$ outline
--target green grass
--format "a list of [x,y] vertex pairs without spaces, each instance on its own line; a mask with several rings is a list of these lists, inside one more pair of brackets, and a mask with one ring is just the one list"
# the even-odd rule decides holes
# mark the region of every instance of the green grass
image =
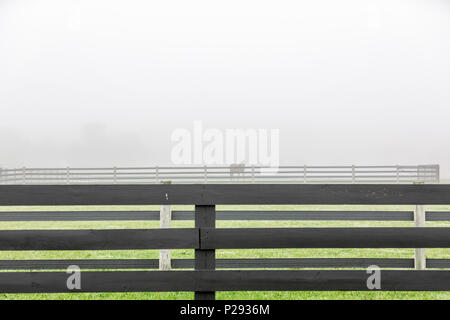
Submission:
[[[385,258],[414,258],[414,249],[252,249],[250,250],[217,250],[217,258],[296,258],[315,257],[354,258],[360,257]],[[217,292],[217,299],[242,299],[246,300],[259,299],[362,299],[366,300],[379,299],[450,299],[450,293],[444,292]],[[157,259],[159,254],[158,250],[133,250],[99,251],[0,251],[0,259]],[[159,228],[159,221],[86,221],[82,222],[0,222],[0,230],[51,229],[120,229],[143,228]],[[245,227],[249,228],[268,227],[413,227],[413,222],[390,222],[372,221],[368,222],[340,221],[217,221],[217,228],[230,228]],[[193,299],[193,293],[187,292],[176,292],[174,293],[80,293],[48,294],[0,294],[0,299],[79,299],[83,300],[108,299]],[[218,206],[218,210],[351,210],[412,210],[412,206],[272,206]],[[1,207],[0,211],[52,211],[65,210],[69,211],[106,210],[159,210],[157,206],[123,206],[111,207],[89,206],[78,206],[74,207]],[[427,249],[427,258],[445,258],[450,259],[450,249]],[[172,258],[193,258],[193,250],[172,250]],[[193,227],[193,221],[172,221],[172,228]],[[450,228],[450,222],[428,222],[427,226],[436,227],[441,226]],[[428,210],[439,211],[450,211],[450,207],[444,206],[429,206]],[[174,206],[173,210],[192,210],[193,206]]]

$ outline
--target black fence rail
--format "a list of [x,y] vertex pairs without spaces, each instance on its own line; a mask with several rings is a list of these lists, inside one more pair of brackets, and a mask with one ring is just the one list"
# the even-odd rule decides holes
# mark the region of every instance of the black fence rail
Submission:
[[[266,221],[280,221],[284,220],[291,221],[414,221],[414,211],[280,211],[234,210],[232,211],[216,211],[216,220],[227,221],[247,221],[251,220]],[[52,211],[48,212],[30,211],[11,211],[7,212],[0,212],[0,221],[116,221],[160,221],[160,211]],[[426,221],[450,221],[450,211],[426,211]],[[194,220],[195,215],[194,211],[180,211],[172,211],[171,220],[178,221],[185,221]]]
[[[174,212],[174,220],[195,220],[195,228],[99,230],[0,230],[0,250],[128,250],[151,249],[195,249],[195,259],[175,259],[171,260],[173,269],[196,269],[192,271],[86,271],[90,269],[152,269],[158,266],[158,259],[76,260],[0,260],[0,269],[9,271],[0,272],[0,293],[74,292],[195,291],[197,299],[212,299],[215,291],[302,290],[372,290],[367,285],[368,274],[366,269],[358,270],[214,270],[222,268],[366,268],[370,266],[405,269],[417,267],[415,259],[347,258],[342,259],[312,258],[284,259],[215,259],[215,249],[285,248],[450,248],[450,228],[433,227],[417,228],[245,228],[222,229],[215,227],[215,220],[258,219],[295,220],[371,220],[410,221],[417,220],[417,212],[401,211],[361,211],[353,212],[321,211],[317,212],[305,211],[274,212],[262,211],[216,212],[216,205],[221,204],[353,204],[414,205],[418,206],[450,204],[450,185],[444,185],[77,185],[57,186],[13,185],[0,187],[0,206],[25,205],[149,205],[194,204],[195,212]],[[450,290],[450,270],[386,270],[381,271],[381,290],[394,291],[438,291]],[[0,221],[144,220],[159,220],[159,212],[114,211],[100,212],[0,212]],[[81,288],[72,288],[66,284],[70,274],[66,272],[46,271],[17,272],[11,270],[51,270],[66,269],[74,266],[81,269]],[[426,268],[450,268],[449,259],[426,259]],[[449,221],[449,212],[426,212],[427,221]]]

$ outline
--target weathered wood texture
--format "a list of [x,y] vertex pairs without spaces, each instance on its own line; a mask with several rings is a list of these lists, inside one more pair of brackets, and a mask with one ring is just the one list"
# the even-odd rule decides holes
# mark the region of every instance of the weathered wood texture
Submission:
[[426,221],[450,221],[450,212],[434,211],[427,211],[426,214]]
[[[171,224],[171,216],[172,214],[170,205],[161,205],[160,210],[160,228],[170,228]],[[166,249],[164,249],[159,251],[159,269],[162,270],[169,270],[171,266],[171,254],[170,250]]]
[[[215,204],[327,204],[414,205],[421,209],[423,205],[450,204],[450,185],[67,185],[24,185],[0,186],[0,206],[19,205],[147,205],[195,204],[195,213],[183,211],[174,214],[174,220],[195,219],[195,229],[81,230],[0,230],[0,250],[123,250],[146,249],[195,249],[195,260],[173,259],[172,266],[176,268],[195,268],[195,271],[166,272],[134,271],[97,272],[85,271],[81,272],[81,292],[175,291],[194,291],[196,299],[213,299],[215,291],[246,290],[368,290],[366,283],[368,275],[365,270],[353,270],[215,271],[216,265],[220,268],[318,268],[322,267],[365,268],[369,265],[377,265],[383,268],[414,268],[414,259],[224,259],[215,261],[215,249],[276,248],[450,248],[450,228],[315,228],[215,229],[216,217]],[[372,220],[413,221],[415,216],[410,211],[387,212],[271,212],[263,211],[251,212],[219,212],[218,218],[224,220]],[[450,271],[411,270],[405,271],[381,270],[381,290],[409,291],[422,290],[450,290]],[[63,269],[75,264],[84,269],[149,269],[158,267],[157,259],[134,260],[130,259],[104,260],[84,260],[0,261],[0,270],[37,269]],[[68,292],[66,281],[70,275],[64,272],[0,272],[0,292]],[[26,212],[0,212],[0,221],[103,220],[158,220],[159,212],[50,212],[46,213]],[[426,259],[422,254],[421,266],[431,268],[449,268],[449,259]],[[449,212],[430,212],[426,215],[430,221],[447,221]],[[425,214],[421,214],[420,225],[424,222]]]
[[[215,220],[310,220],[329,221],[333,220],[377,221],[414,221],[414,211],[259,211],[247,211],[237,210],[235,211],[217,211]],[[155,221],[160,220],[160,212],[156,211],[87,211],[83,212],[75,211],[41,212],[24,212],[0,212],[0,221],[98,221],[121,220],[151,220]],[[194,211],[172,211],[172,221],[176,220],[185,221],[194,220]],[[439,213],[432,216],[433,221],[445,221],[450,220],[450,213]]]
[[[419,247],[415,249],[415,266],[416,270],[425,270],[426,268],[426,249],[423,247]],[[422,228],[426,227],[425,212],[425,207],[421,205],[416,205],[415,208],[414,212],[415,220],[415,227]]]
[[[259,268],[366,268],[372,265],[376,265],[382,268],[414,268],[414,259],[378,258],[270,258],[265,259],[216,259],[216,268],[222,269]],[[76,260],[72,259],[62,260],[54,260],[0,260],[0,270],[50,270],[65,269],[71,265],[76,265],[83,269],[158,269],[158,259],[98,259]],[[190,269],[194,268],[194,259],[172,259],[171,269]],[[450,259],[427,259],[426,264],[427,268],[450,268]]]
[[450,259],[427,259],[426,263],[426,267],[429,269],[430,268],[450,268]]
[[[199,232],[201,232],[202,228],[215,228],[216,214],[215,205],[195,205],[195,227],[199,228]],[[214,270],[216,266],[215,252],[215,248],[203,249],[201,243],[199,245],[200,248],[195,250],[195,270]],[[207,290],[203,291],[195,291],[195,300],[215,300],[215,292]],[[200,234],[198,239],[201,240]]]
[[30,211],[26,212],[22,211],[18,212],[13,210],[9,212],[0,212],[0,221],[105,221],[124,220],[122,221],[131,220],[152,220],[156,221],[160,219],[160,211],[54,211],[42,212]]
[[446,248],[450,247],[450,228],[263,228],[240,228],[218,229],[202,229],[200,243],[203,248],[229,249],[246,248]]
[[282,228],[237,228],[227,229],[201,228],[199,240],[199,229],[147,229],[102,230],[0,230],[0,250],[109,250],[142,249],[172,249],[189,248],[200,249],[206,254],[210,250],[218,249],[269,248],[446,248],[450,247],[450,228]]
[[385,185],[381,184],[365,185],[325,184],[315,185],[273,185],[269,184],[253,185],[205,185],[195,184],[193,185],[4,185],[0,186],[0,205],[117,205],[184,204],[210,205],[227,204],[370,204],[408,204],[412,205],[441,204],[450,204],[450,185]]
[[198,229],[127,229],[123,230],[17,230],[0,230],[0,250],[124,250],[131,249],[167,249],[198,248],[199,245],[198,240],[199,236]]
[[[287,220],[350,221],[414,221],[414,211],[263,211],[259,210],[252,211],[234,210],[236,211],[216,211],[216,220]],[[11,211],[9,212],[0,212],[0,221],[108,221],[121,220],[125,221],[130,220],[144,221],[148,220],[155,221],[160,220],[160,211],[67,211],[43,212],[31,211],[27,212],[19,211]],[[426,211],[426,221],[450,221],[450,212]],[[194,220],[194,211],[172,211],[172,220],[183,221]]]
[[[79,292],[124,292],[169,291],[195,291],[199,292],[218,291],[270,291],[274,290],[293,291],[305,290],[312,291],[368,291],[367,284],[368,275],[365,270],[300,270],[262,271],[132,271],[98,272],[85,271],[81,273],[81,289],[69,290],[65,284],[69,275],[64,272],[0,272],[0,293]],[[386,291],[450,291],[450,271],[422,271],[410,270],[402,271],[382,270],[381,275],[381,290]]]
[[[253,259],[216,259],[216,268],[228,268],[232,269],[247,268],[366,268],[372,265],[376,265],[382,268],[414,268],[414,259],[376,258],[275,258],[259,259],[255,258]],[[51,260],[0,260],[0,270],[50,270],[65,269],[71,265],[76,265],[83,269],[158,269],[158,259],[86,259],[76,260],[72,259],[62,260]],[[194,259],[172,259],[171,269],[190,269],[194,268]],[[446,268],[450,267],[450,259],[427,259],[427,268]]]

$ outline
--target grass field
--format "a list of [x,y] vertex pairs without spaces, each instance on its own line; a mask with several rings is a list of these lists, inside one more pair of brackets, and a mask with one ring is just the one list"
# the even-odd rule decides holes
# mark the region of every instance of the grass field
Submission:
[[[414,249],[252,249],[250,250],[217,250],[217,258],[311,258],[315,257],[354,258],[362,257],[369,258],[414,258]],[[217,292],[216,299],[360,299],[450,299],[450,293],[444,292]],[[112,259],[116,258],[131,259],[157,259],[159,255],[158,250],[118,250],[111,251],[0,251],[0,259]],[[106,229],[159,228],[159,221],[98,221],[90,222],[0,222],[0,230],[51,229]],[[256,227],[412,227],[414,222],[393,222],[371,221],[363,222],[341,221],[217,221],[217,228]],[[181,293],[75,293],[53,294],[0,294],[0,299],[157,299],[193,299],[193,293],[179,292]],[[412,210],[412,206],[278,206],[218,206],[217,210],[350,210]],[[160,210],[155,206],[126,206],[106,207],[92,206],[82,207],[2,207],[0,211],[45,211],[66,210],[70,211],[105,210]],[[428,249],[427,258],[445,258],[450,259],[450,249]],[[194,250],[172,250],[172,258],[193,258]],[[172,228],[187,227],[193,227],[193,221],[172,221]],[[428,222],[426,226],[435,227],[450,227],[450,222]],[[450,211],[450,206],[428,206],[428,210],[439,211]],[[193,210],[193,206],[174,206],[173,210]]]

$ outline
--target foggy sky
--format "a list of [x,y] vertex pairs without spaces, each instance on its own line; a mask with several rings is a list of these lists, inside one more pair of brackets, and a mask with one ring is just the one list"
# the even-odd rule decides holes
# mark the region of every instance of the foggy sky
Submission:
[[0,167],[39,166],[122,166],[170,164],[171,134],[177,128],[192,129],[193,121],[201,120],[205,127],[222,129],[233,128],[280,129],[280,164],[341,165],[355,164],[378,165],[413,164],[440,164],[443,176],[450,177],[450,2],[443,0],[409,0],[369,1],[365,0],[273,1],[135,1],[0,0]]

